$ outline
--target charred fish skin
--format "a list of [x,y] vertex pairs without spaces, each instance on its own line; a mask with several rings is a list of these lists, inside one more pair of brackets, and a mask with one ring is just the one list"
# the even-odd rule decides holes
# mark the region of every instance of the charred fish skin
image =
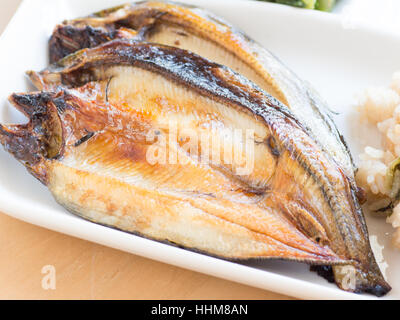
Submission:
[[57,28],[50,39],[49,46],[51,49],[49,53],[50,62],[53,63],[85,47],[89,48],[94,47],[102,43],[115,39],[115,30],[107,30],[107,28],[95,28],[88,26],[79,29],[68,25],[66,26]]
[[[336,162],[327,156],[293,114],[283,105],[246,79],[229,69],[187,51],[172,47],[119,40],[115,40],[92,49],[86,49],[64,59],[40,73],[31,72],[30,76],[38,88],[49,91],[65,88],[79,96],[88,97],[86,91],[93,92],[86,87],[101,82],[103,87],[96,89],[107,103],[112,103],[113,99],[127,101],[131,98],[129,92],[143,92],[138,82],[134,90],[128,84],[146,78],[148,73],[135,76],[139,69],[158,76],[198,95],[222,104],[227,108],[224,117],[216,112],[215,119],[223,119],[231,112],[238,112],[237,118],[242,118],[242,123],[250,123],[259,130],[259,135],[266,144],[260,144],[260,148],[268,146],[269,150],[257,149],[261,156],[256,159],[255,168],[273,168],[273,172],[259,172],[242,180],[248,191],[258,189],[253,195],[259,197],[251,212],[263,212],[268,217],[278,215],[282,225],[290,224],[318,246],[310,246],[304,239],[299,243],[305,243],[309,249],[319,251],[321,246],[332,251],[337,260],[327,253],[325,258],[297,258],[278,250],[281,258],[304,261],[314,264],[333,265],[335,269],[335,280],[341,288],[356,292],[371,292],[378,295],[388,292],[390,288],[379,271],[369,244],[368,236],[358,210],[358,203],[352,191],[351,184]],[[356,283],[354,288],[346,288],[338,271],[339,265],[349,265],[355,268]],[[221,198],[229,197],[229,203],[217,203],[234,216],[234,208],[241,212],[245,209],[237,205],[236,195],[222,193]],[[246,254],[239,255],[202,247],[207,252],[226,257],[245,258]],[[169,93],[174,92],[169,98],[183,97],[188,94],[169,90],[162,94],[160,84],[159,94],[165,98]],[[216,215],[216,204],[207,202],[210,212]],[[219,194],[204,188],[201,195]],[[271,258],[275,255],[270,252],[258,257]],[[277,231],[268,229],[260,232],[267,235]],[[157,97],[146,97],[145,101],[157,101]],[[74,211],[86,212],[87,208],[75,208]],[[241,194],[239,199],[250,201],[247,197]],[[187,102],[182,100],[178,104],[186,107]],[[269,166],[261,162],[268,158]],[[230,171],[229,184],[234,176]],[[191,242],[189,247],[200,247]],[[231,168],[225,168],[224,177]],[[215,180],[215,186],[223,180]],[[98,103],[100,98],[91,98]],[[150,110],[135,110],[141,113]],[[231,121],[231,126],[240,124]],[[289,227],[288,234],[294,233]],[[210,108],[206,103],[204,109]],[[113,96],[114,89],[118,94]],[[217,177],[213,172],[213,180]],[[297,245],[290,241],[291,246]],[[248,259],[253,254],[247,254]],[[155,236],[144,233],[149,237]]]
[[106,26],[99,28],[95,28],[89,25],[81,28],[77,28],[73,26],[68,25],[57,27],[54,32],[49,41],[50,52],[49,53],[50,62],[53,63],[71,54],[84,48],[91,48],[112,40],[121,38],[128,39],[140,39],[140,36],[133,29],[121,28],[117,29],[113,26]]

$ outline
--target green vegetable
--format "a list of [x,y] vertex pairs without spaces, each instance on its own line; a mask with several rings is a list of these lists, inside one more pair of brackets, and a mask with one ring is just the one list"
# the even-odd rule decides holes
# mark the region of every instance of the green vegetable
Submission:
[[336,2],[336,0],[258,0],[261,1],[273,2],[277,3],[289,5],[302,8],[313,9],[324,11],[331,11]]
[[331,11],[336,3],[336,0],[317,0],[316,2],[315,9],[323,11]]
[[384,217],[390,216],[393,212],[393,208],[399,203],[400,197],[400,157],[391,163],[387,171],[385,180],[386,186],[390,191],[387,198],[379,201],[372,205],[370,208],[375,216],[380,216]]
[[391,189],[389,196],[393,199],[400,200],[400,158],[398,158],[391,163],[387,171],[386,178],[387,187],[390,191]]

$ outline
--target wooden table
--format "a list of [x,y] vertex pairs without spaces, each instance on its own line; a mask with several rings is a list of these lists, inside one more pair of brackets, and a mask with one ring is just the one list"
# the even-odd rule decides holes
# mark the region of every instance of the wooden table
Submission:
[[[16,220],[0,213],[0,299],[288,299],[288,297],[175,267],[57,233]],[[1,0],[0,7],[0,33],[4,30],[21,0]],[[42,285],[42,268],[47,265],[53,265],[56,270],[56,290],[43,290]]]

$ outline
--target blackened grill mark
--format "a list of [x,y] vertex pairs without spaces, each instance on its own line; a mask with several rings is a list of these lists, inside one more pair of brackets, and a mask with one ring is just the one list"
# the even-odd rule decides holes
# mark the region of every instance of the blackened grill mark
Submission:
[[180,30],[174,32],[179,35],[184,37],[188,37],[189,35],[186,33],[182,31],[178,31]]
[[[356,165],[355,165],[353,156],[351,152],[350,151],[349,145],[347,143],[343,135],[339,132],[337,127],[334,124],[334,129],[337,133],[338,135],[340,140],[344,146],[347,153],[350,158],[351,162],[353,166],[353,168],[356,168]],[[331,121],[333,122],[332,118]]]
[[82,144],[86,142],[94,136],[94,132],[91,132],[89,133],[77,141],[74,145],[75,147],[79,147]]
[[140,28],[138,32],[138,37],[137,37],[139,41],[141,41],[145,42],[147,37],[148,37],[155,32],[156,32],[155,29],[156,29],[154,24],[152,24]]
[[109,87],[111,82],[113,78],[113,76],[111,76],[108,81],[106,87],[106,91],[105,89],[106,93],[106,102],[110,101],[109,100]]
[[355,193],[358,200],[361,205],[362,205],[367,202],[367,197],[366,193],[364,189],[360,187],[357,187],[357,189]]
[[267,144],[270,149],[272,154],[275,156],[279,157],[280,156],[280,152],[278,148],[278,146],[274,137],[272,136],[270,136],[267,140]]
[[64,113],[68,108],[68,106],[64,98],[65,97],[61,97],[53,99],[53,102],[57,109],[60,114]]

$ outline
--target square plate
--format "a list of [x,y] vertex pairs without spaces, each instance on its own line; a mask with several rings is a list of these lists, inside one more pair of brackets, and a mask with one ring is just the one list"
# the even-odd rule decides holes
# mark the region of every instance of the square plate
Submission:
[[[400,69],[400,37],[362,27],[349,29],[347,24],[336,15],[296,9],[285,6],[249,1],[189,1],[189,2],[206,8],[225,18],[273,52],[300,76],[311,83],[329,103],[332,108],[341,113],[336,118],[339,128],[347,139],[354,154],[360,151],[360,146],[355,137],[351,119],[351,106],[354,101],[354,94],[371,85],[385,85],[395,70]],[[156,260],[230,280],[300,298],[309,299],[372,299],[370,295],[358,295],[344,292],[309,271],[307,266],[299,263],[276,261],[262,261],[247,263],[233,263],[185,250],[91,223],[68,213],[54,201],[48,190],[27,173],[21,165],[1,149],[0,154],[0,211],[22,220],[50,229]],[[47,66],[47,41],[55,25],[63,20],[89,14],[97,10],[121,4],[124,0],[25,0],[10,23],[0,40],[0,71],[0,122],[24,122],[24,117],[16,112],[6,101],[9,94],[33,89],[24,75],[25,70],[40,70]],[[377,235],[379,243],[385,246],[383,254],[388,265],[387,278],[393,289],[387,298],[400,299],[400,274],[395,272],[400,269],[400,253],[395,251],[390,244],[391,227],[383,221],[369,218],[368,224],[372,235]]]

